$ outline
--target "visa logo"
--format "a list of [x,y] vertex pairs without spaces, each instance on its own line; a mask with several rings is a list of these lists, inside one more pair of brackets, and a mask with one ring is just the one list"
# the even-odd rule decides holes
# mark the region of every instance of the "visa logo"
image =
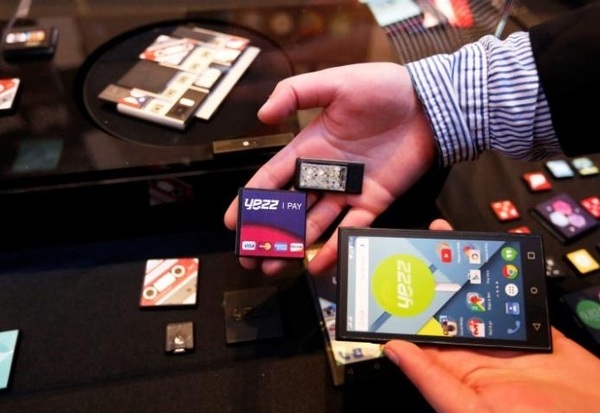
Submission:
[[256,242],[252,241],[243,241],[241,245],[241,249],[247,251],[251,251],[256,250]]
[[299,252],[303,250],[304,248],[304,247],[303,243],[291,243],[290,246],[290,251],[293,252]]

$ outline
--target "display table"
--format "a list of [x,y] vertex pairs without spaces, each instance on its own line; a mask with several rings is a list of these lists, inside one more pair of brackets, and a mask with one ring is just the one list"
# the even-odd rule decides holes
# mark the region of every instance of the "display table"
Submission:
[[[9,387],[0,393],[0,411],[75,412],[162,411],[189,410],[326,412],[354,408],[365,410],[395,401],[399,388],[410,405],[428,406],[401,373],[335,388],[328,366],[315,307],[301,262],[293,263],[288,273],[269,278],[256,271],[242,270],[233,254],[233,235],[221,224],[225,208],[253,172],[272,152],[215,159],[210,146],[216,140],[295,132],[311,114],[302,114],[274,127],[261,124],[254,115],[278,80],[290,75],[343,64],[368,61],[396,61],[398,56],[364,4],[352,1],[300,2],[275,2],[250,8],[237,2],[147,3],[143,6],[114,2],[88,1],[48,6],[34,1],[27,23],[58,27],[60,39],[53,60],[13,62],[3,66],[2,75],[20,77],[23,87],[16,111],[0,118],[0,205],[14,225],[6,226],[0,249],[0,330],[19,329],[20,335]],[[223,127],[199,123],[181,133],[125,118],[127,136],[103,122],[117,117],[113,112],[102,118],[89,111],[96,90],[84,95],[95,74],[112,75],[94,65],[98,57],[119,58],[113,53],[143,30],[160,30],[164,25],[182,21],[210,23],[211,27],[249,34],[264,51],[213,120]],[[225,338],[224,293],[264,286],[278,288],[284,336],[269,340],[228,345]],[[197,257],[200,262],[197,307],[149,310],[138,307],[145,264],[150,258]],[[438,214],[434,202],[447,173],[436,173],[396,206],[403,221],[418,227]],[[195,350],[188,354],[165,354],[165,325],[192,320],[195,328]],[[114,67],[124,67],[136,57],[128,54]],[[1,5],[1,18],[8,19],[8,5]]]
[[[437,201],[442,214],[451,222],[455,229],[502,232],[525,226],[532,232],[542,235],[547,266],[548,292],[552,324],[596,353],[600,355],[600,346],[592,341],[590,336],[579,328],[572,313],[561,300],[562,296],[568,292],[580,290],[586,287],[600,284],[600,271],[593,271],[588,274],[582,274],[565,259],[566,254],[582,249],[586,250],[596,261],[600,262],[600,227],[595,228],[570,242],[565,242],[556,237],[536,216],[532,210],[539,204],[560,194],[566,194],[577,202],[590,197],[599,196],[600,174],[582,177],[576,171],[571,178],[554,179],[546,167],[546,162],[550,160],[565,160],[570,166],[573,159],[562,156],[556,156],[545,160],[532,162],[513,160],[504,157],[494,152],[488,152],[475,161],[454,166]],[[520,215],[517,219],[502,221],[497,218],[491,207],[491,203],[510,199]],[[541,191],[531,191],[523,177],[526,173],[542,172],[547,178],[551,188]],[[590,154],[588,158],[600,166],[600,154]],[[593,217],[590,222],[598,222]]]
[[[431,410],[410,382],[396,369],[336,388],[329,369],[317,313],[302,262],[292,262],[288,270],[275,277],[267,277],[259,272],[241,269],[233,253],[234,234],[223,229],[221,218],[228,198],[215,198],[214,212],[203,211],[200,200],[182,204],[167,204],[126,214],[127,220],[107,224],[107,229],[91,223],[101,211],[92,206],[85,213],[95,234],[60,232],[60,224],[69,221],[69,206],[51,222],[40,222],[46,232],[45,242],[22,247],[6,245],[0,254],[0,329],[20,329],[20,337],[9,388],[0,394],[0,411],[70,412],[171,411],[178,409],[236,411],[326,412],[346,410],[365,411],[390,405],[401,390],[403,402],[422,411]],[[259,287],[277,287],[284,335],[272,339],[232,344],[226,343],[224,293]],[[197,307],[142,309],[139,305],[146,261],[152,258],[194,257],[199,259]],[[379,225],[423,226],[439,213],[435,207],[435,197],[444,181],[445,174],[435,173],[425,179],[380,218]],[[167,323],[192,321],[195,329],[195,351],[185,354],[165,354],[165,330]],[[87,225],[73,220],[70,225]]]
[[[398,52],[363,3],[355,1],[269,2],[253,7],[241,2],[161,2],[135,3],[89,0],[51,6],[34,2],[28,23],[59,27],[61,39],[53,60],[24,62],[3,66],[2,75],[22,78],[23,88],[16,112],[0,118],[0,204],[7,222],[0,245],[0,331],[19,329],[20,336],[9,387],[0,393],[0,412],[256,411],[287,412],[376,411],[401,404],[419,412],[432,410],[413,386],[399,371],[335,387],[331,378],[315,307],[301,262],[293,262],[288,271],[274,278],[241,268],[233,254],[234,234],[223,229],[223,212],[253,172],[272,152],[216,159],[210,148],[215,140],[296,132],[311,115],[302,113],[277,126],[262,125],[254,116],[276,83],[287,75],[363,61],[399,61]],[[127,118],[127,128],[116,130],[101,123],[116,117],[114,113],[93,117],[89,110],[93,95],[83,95],[95,57],[125,44],[110,41],[143,27],[153,30],[174,21],[204,22],[253,34],[264,50],[272,50],[277,65],[269,66],[273,60],[259,60],[255,71],[251,70],[222,108],[228,119],[216,119],[224,128],[198,124],[181,133]],[[444,215],[459,229],[500,229],[486,213],[486,200],[497,195],[486,191],[519,187],[516,169],[499,174],[493,159],[489,164],[465,165],[464,169],[432,171],[374,223],[382,227],[425,228],[432,219]],[[284,334],[274,339],[228,345],[225,339],[224,293],[266,286],[278,288]],[[144,310],[138,307],[145,262],[150,258],[198,257],[200,264],[196,307]],[[165,354],[165,325],[192,320],[195,328],[195,350],[187,354]],[[490,173],[492,183],[483,188],[469,180]],[[566,288],[577,287],[574,276],[555,283]],[[140,142],[153,134],[159,134],[154,142]],[[157,188],[166,191],[166,198],[156,195]],[[3,3],[1,19],[9,18]],[[464,206],[466,199],[482,204]],[[485,168],[483,175],[472,169]]]
[[[227,159],[214,157],[212,142],[232,139],[251,138],[284,133],[295,135],[304,120],[294,116],[277,125],[262,124],[255,115],[279,80],[294,74],[342,64],[370,61],[398,61],[396,53],[364,4],[348,1],[330,1],[308,7],[302,2],[270,2],[256,8],[234,1],[222,2],[220,9],[201,2],[184,2],[167,7],[161,2],[150,1],[139,7],[110,2],[83,2],[49,7],[34,1],[27,19],[18,19],[15,27],[54,27],[58,29],[58,43],[52,59],[13,59],[0,63],[2,77],[21,79],[21,90],[15,111],[0,116],[0,194],[117,182],[145,180],[158,177],[196,175],[223,171],[255,168],[273,153],[250,153],[236,159],[235,166]],[[260,52],[209,120],[193,119],[185,130],[178,130],[120,114],[112,107],[101,102],[98,95],[108,84],[116,81],[139,60],[138,55],[160,35],[179,25],[192,25],[249,39],[251,46],[259,48]],[[7,20],[13,9],[3,5],[1,19]]]

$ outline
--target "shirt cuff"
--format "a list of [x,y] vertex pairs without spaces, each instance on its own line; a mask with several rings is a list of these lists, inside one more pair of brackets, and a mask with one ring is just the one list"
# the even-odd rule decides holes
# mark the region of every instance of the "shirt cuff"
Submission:
[[490,149],[498,151],[511,158],[520,159],[538,159],[560,151],[551,119],[547,100],[541,88],[527,31],[511,34],[505,41],[490,35],[482,37],[479,41],[464,46],[452,54],[439,54],[407,64],[413,84],[429,118],[439,151],[439,164],[444,167],[460,162],[477,159],[482,152]]

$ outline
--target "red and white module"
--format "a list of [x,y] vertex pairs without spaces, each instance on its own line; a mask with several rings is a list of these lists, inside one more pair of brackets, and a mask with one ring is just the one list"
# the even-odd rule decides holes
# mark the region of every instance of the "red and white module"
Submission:
[[189,306],[197,304],[197,290],[199,266],[199,260],[196,258],[168,258],[166,259],[153,259],[147,260],[145,273],[140,300],[140,307],[173,306]]
[[0,112],[7,111],[13,109],[20,83],[20,78],[5,78],[0,80]]

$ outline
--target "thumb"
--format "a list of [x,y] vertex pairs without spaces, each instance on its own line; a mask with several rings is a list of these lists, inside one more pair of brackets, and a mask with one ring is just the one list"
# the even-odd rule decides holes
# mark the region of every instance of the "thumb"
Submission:
[[305,73],[281,80],[276,86],[268,99],[258,111],[258,116],[261,121],[268,123],[276,123],[300,110],[326,107],[337,97],[337,93],[344,84],[343,77],[352,73],[349,67],[327,68],[317,72]]

